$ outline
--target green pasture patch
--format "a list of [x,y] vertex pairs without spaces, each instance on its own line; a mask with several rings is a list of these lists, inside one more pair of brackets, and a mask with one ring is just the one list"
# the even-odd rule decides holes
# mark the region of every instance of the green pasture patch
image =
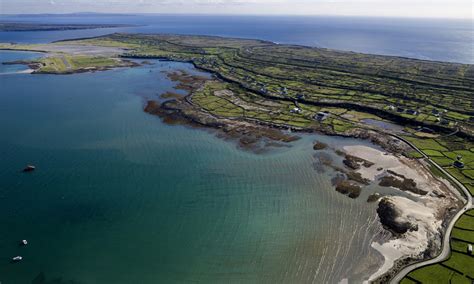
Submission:
[[404,138],[409,141],[422,150],[431,150],[442,151],[446,151],[449,149],[447,149],[441,145],[435,140],[430,138],[430,139],[415,138],[410,136],[405,136]]
[[467,252],[468,243],[466,242],[461,241],[457,240],[451,240],[450,242],[451,248],[452,250],[463,253]]
[[457,284],[472,284],[472,280],[464,276],[457,273],[454,273],[451,279],[450,283]]
[[431,157],[444,157],[444,156],[441,152],[434,150],[423,150],[423,152],[427,155]]
[[471,278],[474,278],[474,257],[464,254],[456,252],[452,252],[451,257],[446,261],[442,263],[445,264],[445,265],[456,270],[463,272],[463,273]]
[[473,230],[472,234],[474,235],[474,217],[469,216],[464,214],[464,216],[463,214],[457,222],[456,221],[455,227],[463,229]]
[[455,272],[452,270],[442,266],[439,264],[431,265],[417,269],[407,275],[412,278],[423,283],[449,283],[452,276]]
[[452,166],[452,165],[454,161],[451,159],[447,158],[443,156],[444,157],[432,157],[431,159],[440,166],[443,167],[445,167]]
[[470,178],[466,176],[462,173],[460,169],[456,168],[448,168],[447,171],[452,175],[460,182],[464,184],[473,184],[474,181]]
[[454,227],[452,233],[452,237],[458,239],[474,244],[474,232],[472,231],[464,230]]
[[466,170],[462,170],[462,174],[465,175],[465,176],[473,181],[474,181],[474,169],[470,169]]
[[423,158],[422,154],[417,151],[411,151],[406,155],[410,158],[414,158],[416,159],[420,158]]

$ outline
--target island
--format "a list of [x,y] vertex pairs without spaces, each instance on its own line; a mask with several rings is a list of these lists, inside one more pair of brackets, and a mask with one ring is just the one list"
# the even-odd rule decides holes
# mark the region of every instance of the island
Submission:
[[5,32],[12,32],[35,31],[53,31],[76,30],[93,29],[108,28],[131,27],[131,25],[113,24],[52,24],[47,24],[25,23],[14,23],[2,22],[0,25],[0,31]]
[[[384,152],[364,146],[348,146],[338,150],[316,142],[313,151],[323,166],[330,167],[339,174],[333,181],[334,189],[350,198],[358,198],[361,190],[372,184],[398,189],[404,195],[385,195],[374,192],[367,202],[378,202],[376,213],[384,230],[385,240],[371,245],[385,257],[385,262],[370,280],[376,283],[384,283],[423,265],[431,259],[442,261],[449,257],[449,237],[456,221],[471,208],[474,189],[474,65],[436,62],[389,56],[373,55],[302,46],[278,44],[261,40],[200,36],[159,34],[131,34],[117,33],[103,36],[29,45],[2,43],[0,49],[42,52],[44,56],[34,60],[8,63],[28,65],[35,74],[68,74],[137,66],[151,59],[187,62],[214,75],[208,78],[194,75],[178,70],[170,71],[168,75],[186,95],[167,93],[162,95],[163,101],[151,100],[144,102],[144,111],[162,118],[166,123],[187,125],[212,129],[221,137],[235,140],[240,147],[257,152],[269,147],[282,146],[296,139],[299,132],[315,132],[370,140],[384,148]],[[453,260],[449,267],[462,277],[472,280],[471,264]],[[323,150],[335,151],[343,160],[343,166],[337,165],[317,153]],[[452,255],[461,259],[464,255]]]

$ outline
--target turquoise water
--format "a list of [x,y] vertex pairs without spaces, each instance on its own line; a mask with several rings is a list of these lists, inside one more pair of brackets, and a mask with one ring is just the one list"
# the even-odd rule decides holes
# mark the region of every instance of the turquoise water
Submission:
[[[259,155],[238,149],[233,142],[219,139],[211,132],[184,127],[164,125],[157,117],[142,112],[145,98],[154,98],[175,86],[160,70],[183,69],[196,73],[189,64],[154,61],[152,66],[73,75],[45,75],[11,74],[26,67],[0,65],[0,178],[0,279],[1,283],[43,283],[58,278],[76,283],[285,283],[336,282],[343,278],[359,281],[375,270],[381,258],[369,248],[370,241],[379,228],[374,206],[365,202],[369,190],[355,201],[334,191],[331,183],[332,173],[315,171],[312,142],[318,139],[336,146],[365,143],[357,140],[309,135],[291,144],[291,148],[280,148]],[[31,53],[0,52],[0,62],[39,56]],[[19,172],[28,162],[37,165],[37,171],[27,174]],[[25,258],[21,263],[10,263],[10,257],[21,255]],[[17,246],[20,239],[28,239],[28,247]]]

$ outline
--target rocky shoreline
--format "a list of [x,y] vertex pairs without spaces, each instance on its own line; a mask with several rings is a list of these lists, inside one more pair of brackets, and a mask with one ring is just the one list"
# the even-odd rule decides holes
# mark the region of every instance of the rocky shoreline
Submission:
[[[330,161],[323,162],[326,166],[330,166],[341,174],[333,180],[335,190],[352,198],[358,198],[363,187],[375,179],[379,180],[379,185],[394,188],[424,199],[422,208],[433,208],[430,216],[420,216],[413,220],[407,217],[409,210],[403,206],[408,203],[418,204],[408,199],[397,196],[385,196],[375,193],[368,197],[367,202],[379,202],[377,212],[382,226],[392,235],[385,242],[374,246],[386,259],[386,263],[371,280],[376,283],[384,283],[390,279],[401,269],[408,264],[432,257],[439,252],[444,226],[462,204],[457,197],[453,195],[449,185],[438,180],[426,168],[420,176],[428,175],[424,178],[432,178],[438,182],[436,188],[443,190],[425,189],[425,184],[414,180],[415,176],[409,176],[403,171],[399,173],[389,168],[385,169],[385,165],[380,161],[372,161],[368,158],[349,151],[340,151],[336,153],[344,158],[343,163],[346,169],[332,166]],[[173,80],[179,81],[178,88],[190,92],[185,96],[165,96],[170,99],[163,102],[147,101],[144,111],[162,118],[164,122],[171,124],[181,124],[215,130],[218,137],[237,141],[239,147],[256,152],[263,152],[267,146],[282,146],[299,138],[294,133],[311,133],[318,132],[323,134],[350,137],[366,140],[380,146],[395,159],[409,160],[405,155],[412,150],[409,146],[394,137],[372,130],[356,128],[344,133],[337,133],[325,127],[309,129],[278,125],[247,119],[232,119],[215,116],[195,105],[192,101],[193,92],[201,88],[205,80],[194,80],[186,74],[182,80],[177,74],[173,74]],[[390,252],[376,247],[386,245],[394,242],[400,247],[406,246],[406,250],[395,256]],[[419,240],[424,240],[423,247],[411,248],[404,240],[411,232]],[[365,169],[385,174],[371,177],[364,173]],[[404,164],[405,168],[416,167],[426,167],[413,160],[412,164]],[[314,147],[316,151],[326,149],[327,145],[315,142]],[[443,200],[443,206],[434,207],[435,199]],[[433,228],[428,225],[427,219],[438,224]],[[415,253],[407,253],[408,249],[413,249]],[[414,241],[413,236],[408,236],[409,240]]]
[[[235,141],[240,148],[257,153],[261,153],[273,147],[287,147],[289,142],[299,139],[297,133],[319,133],[330,135],[356,138],[369,141],[380,146],[392,156],[397,159],[408,155],[412,149],[406,144],[394,137],[372,129],[357,127],[344,132],[338,132],[322,124],[316,124],[306,128],[272,123],[246,117],[238,118],[221,117],[211,113],[192,102],[193,94],[201,89],[206,82],[220,79],[191,75],[181,71],[168,72],[168,77],[177,84],[176,89],[186,91],[186,95],[170,92],[160,95],[163,101],[147,100],[144,107],[144,111],[150,114],[159,116],[165,123],[186,125],[215,131],[218,137]],[[369,196],[367,202],[379,202],[377,212],[382,225],[391,235],[386,242],[372,245],[387,259],[384,265],[371,280],[377,283],[384,283],[406,265],[435,255],[440,249],[440,240],[443,236],[443,227],[454,214],[459,204],[453,201],[451,207],[446,205],[443,212],[433,211],[434,220],[439,223],[433,231],[425,225],[420,226],[413,221],[403,217],[406,211],[399,208],[399,204],[406,204],[407,200],[397,199],[397,196],[385,196],[375,193]],[[344,151],[338,150],[337,154],[344,158],[343,162],[344,168],[332,166],[330,162],[322,162],[327,166],[331,167],[340,174],[333,181],[335,190],[352,198],[358,198],[363,188],[377,179],[380,186],[396,188],[402,191],[431,200],[435,198],[447,198],[449,192],[429,191],[419,187],[413,177],[385,168],[384,175],[378,177],[367,175],[367,171],[372,173],[382,171],[379,161],[375,161],[351,151]],[[425,235],[417,237],[426,239],[424,245],[414,255],[406,252],[396,255],[382,246],[394,243],[399,247],[405,245],[399,241],[404,235],[418,233],[421,229]],[[70,74],[108,70],[119,66],[109,67],[82,68],[59,73],[37,71],[43,66],[39,63],[15,61],[5,64],[27,64],[37,74]],[[314,151],[325,150],[329,146],[322,143],[314,143]],[[140,65],[135,62],[126,60],[128,66],[119,67],[132,67]]]

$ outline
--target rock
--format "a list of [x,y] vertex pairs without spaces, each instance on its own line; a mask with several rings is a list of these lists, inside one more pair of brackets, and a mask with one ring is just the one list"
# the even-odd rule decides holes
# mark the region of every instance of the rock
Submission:
[[368,197],[367,202],[370,203],[376,202],[381,196],[379,193],[376,193],[372,194]]
[[360,169],[360,164],[357,162],[356,157],[350,155],[346,155],[345,159],[343,161],[344,165],[345,165],[349,168],[355,170]]
[[377,212],[380,220],[383,226],[387,229],[396,234],[403,234],[409,231],[418,231],[418,226],[408,221],[406,221],[400,218],[401,214],[400,210],[396,208],[396,204],[391,201],[387,198],[382,198],[378,205]]
[[426,195],[428,192],[424,190],[417,188],[416,182],[412,179],[405,178],[403,175],[397,175],[396,177],[391,175],[387,175],[380,178],[379,186],[390,187],[394,187],[404,191],[408,191],[421,195]]
[[346,175],[349,180],[355,181],[365,185],[369,185],[370,184],[370,180],[362,177],[361,173],[356,172],[352,171],[348,171],[344,173],[346,174]]
[[438,190],[433,190],[430,195],[436,197],[441,198],[445,198],[446,196],[446,195],[437,191]]
[[317,141],[316,141],[314,145],[313,144],[313,149],[316,150],[322,150],[326,148],[327,146],[327,144]]
[[360,169],[361,165],[361,163],[364,167],[368,168],[375,164],[374,163],[358,157],[350,155],[346,155],[344,160],[343,161],[344,164],[348,167],[354,170]]
[[349,197],[354,199],[358,197],[359,196],[361,191],[361,187],[358,185],[350,182],[346,180],[342,180],[344,181],[340,181],[336,186],[336,191],[349,196]]

